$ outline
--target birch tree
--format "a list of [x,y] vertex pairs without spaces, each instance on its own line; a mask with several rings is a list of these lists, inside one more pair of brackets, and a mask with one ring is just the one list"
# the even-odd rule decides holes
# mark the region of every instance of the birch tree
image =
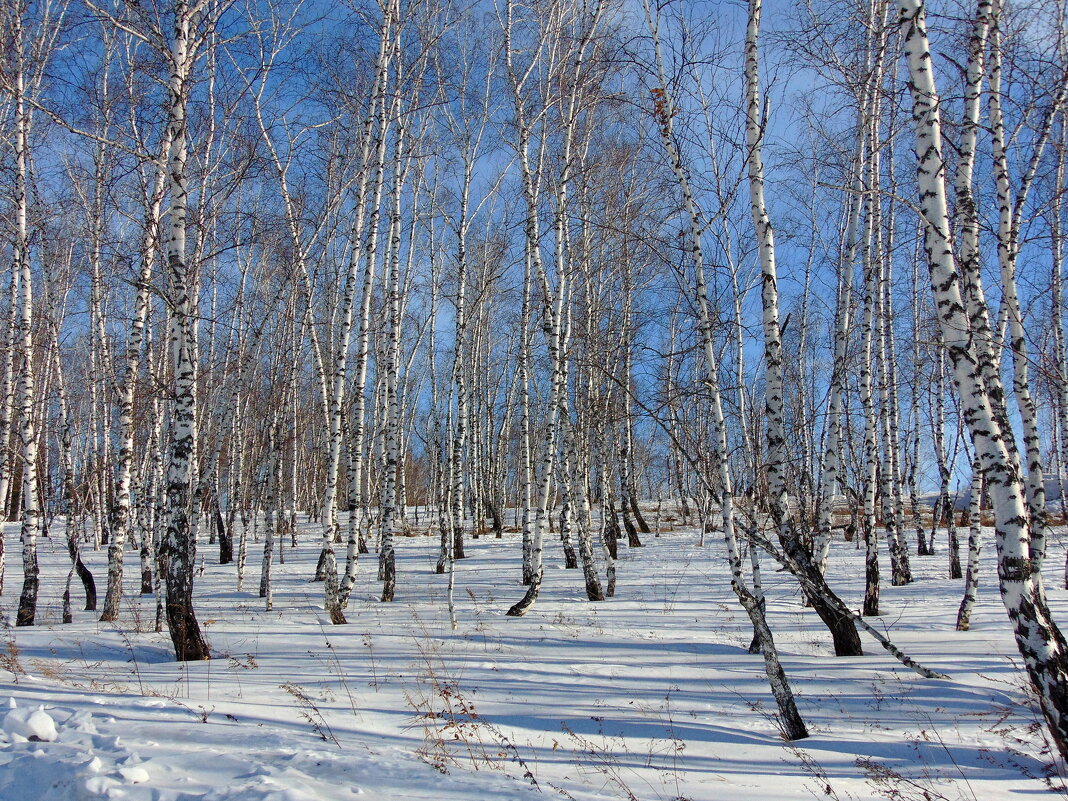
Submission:
[[[363,349],[362,336],[367,324],[362,311],[370,302],[369,292],[373,280],[381,213],[380,208],[385,177],[384,162],[387,137],[385,99],[375,92],[372,96],[364,128],[364,139],[362,143],[364,176],[360,182],[356,199],[356,211],[351,234],[351,253],[339,313],[339,328],[330,380],[329,433],[326,483],[322,505],[322,554],[317,575],[324,579],[324,606],[332,623],[345,623],[341,597],[334,543],[338,536],[337,504],[339,468],[343,437],[342,424],[350,343],[353,327],[353,313],[358,285],[362,286],[364,299],[361,309],[359,340]],[[383,36],[387,44],[379,45],[392,54],[393,46],[389,36],[396,19],[398,5],[392,0],[383,6]],[[374,174],[366,250],[359,246],[363,239],[369,177]],[[384,85],[388,64],[382,55],[377,68],[375,90]],[[383,104],[381,121],[376,140],[372,140],[371,134],[379,104]],[[362,426],[362,408],[358,408],[353,424]],[[360,255],[364,258],[363,283],[359,281]],[[355,395],[358,405],[362,396],[362,388],[357,386]],[[354,447],[353,453],[356,459],[359,452]]]
[[166,472],[167,526],[163,545],[166,556],[166,614],[168,628],[179,662],[211,658],[209,646],[202,634],[193,607],[193,583],[196,543],[190,518],[192,514],[193,456],[196,438],[195,353],[194,333],[196,268],[187,257],[187,225],[188,191],[187,185],[188,135],[187,107],[193,80],[193,71],[205,36],[197,30],[205,24],[209,30],[215,19],[198,20],[207,7],[206,0],[191,5],[185,0],[174,0],[172,33],[169,54],[167,161],[169,209],[166,245],[169,317],[167,334],[172,366],[170,430]]
[[[560,125],[562,136],[559,159],[560,168],[556,182],[553,215],[553,263],[556,285],[552,288],[544,261],[538,256],[534,257],[535,277],[544,299],[545,337],[551,371],[549,397],[545,415],[542,452],[538,472],[530,541],[530,584],[523,598],[507,611],[510,616],[522,616],[537,599],[542,583],[544,535],[549,511],[550,491],[557,451],[557,434],[565,384],[567,305],[570,267],[565,242],[569,206],[568,195],[576,149],[581,146],[576,137],[582,105],[590,100],[587,93],[596,91],[586,64],[596,53],[606,1],[600,0],[591,9],[578,9],[573,20],[562,17],[575,27],[574,44],[561,64],[559,73],[551,77],[560,83]],[[532,176],[526,170],[524,180],[528,214],[527,235],[534,233],[529,218],[538,212],[533,207]],[[527,245],[534,251],[540,246],[536,238]]]
[[43,67],[51,55],[58,32],[62,26],[66,9],[65,3],[45,3],[33,9],[24,0],[7,7],[3,22],[9,37],[8,60],[4,67],[4,89],[11,99],[10,108],[13,115],[14,185],[13,201],[14,225],[12,255],[12,298],[17,301],[12,307],[12,340],[21,363],[16,400],[18,427],[21,509],[20,537],[22,545],[23,581],[16,617],[16,626],[34,625],[39,585],[37,539],[42,510],[38,490],[38,439],[35,372],[34,317],[34,296],[30,246],[30,201],[31,163],[30,142],[35,95],[39,89]]
[[[787,738],[793,740],[807,738],[808,732],[796,706],[788,680],[779,660],[776,646],[759,597],[746,585],[735,527],[734,490],[728,459],[726,431],[719,389],[717,356],[712,334],[712,322],[705,279],[700,217],[673,133],[674,101],[668,91],[658,31],[658,22],[647,0],[643,4],[647,28],[652,38],[657,78],[654,112],[661,140],[673,170],[688,218],[687,248],[692,259],[695,279],[694,294],[699,314],[699,332],[705,363],[703,372],[707,379],[711,405],[712,439],[716,463],[714,484],[719,503],[724,538],[727,548],[732,588],[749,617],[765,663],[765,670],[780,713],[780,720]],[[746,41],[747,60],[746,73],[749,82],[749,56],[751,48],[755,71],[756,41],[760,10],[759,0],[751,0]]]
[[1068,754],[1068,660],[1065,639],[1052,619],[1032,559],[1032,542],[1038,534],[1028,509],[1026,486],[1016,454],[1013,432],[1005,426],[994,404],[1001,390],[999,377],[983,374],[976,342],[986,332],[976,329],[966,310],[956,256],[951,241],[939,102],[923,0],[898,0],[899,19],[904,33],[915,128],[920,213],[924,226],[926,256],[943,340],[953,367],[954,379],[976,455],[993,502],[1000,593],[1010,619],[1019,648],[1052,737],[1062,755]]
[[861,653],[859,637],[852,619],[841,612],[840,605],[827,600],[830,593],[788,518],[787,491],[784,469],[785,428],[783,414],[782,349],[778,307],[777,271],[774,236],[764,197],[764,181],[761,145],[763,134],[762,104],[759,80],[758,37],[761,12],[761,0],[750,0],[745,47],[745,119],[750,206],[757,241],[761,272],[765,373],[765,408],[767,435],[766,471],[769,495],[767,505],[781,544],[795,572],[804,574],[805,581],[821,586],[821,592],[808,594],[814,607],[831,632],[837,655]]

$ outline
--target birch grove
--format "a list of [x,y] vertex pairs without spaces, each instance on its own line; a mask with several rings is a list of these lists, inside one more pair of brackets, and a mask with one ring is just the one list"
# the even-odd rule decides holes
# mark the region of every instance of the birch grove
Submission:
[[[539,598],[569,592],[574,603],[618,604],[663,536],[689,537],[700,555],[722,547],[727,558],[708,561],[708,580],[729,583],[747,618],[788,740],[808,736],[776,638],[782,591],[769,572],[780,568],[828,654],[861,657],[863,632],[920,675],[936,676],[892,643],[883,600],[932,571],[954,587],[956,630],[972,630],[984,589],[997,586],[1054,745],[1068,754],[1068,654],[1046,594],[1060,591],[1068,473],[1068,366],[1064,282],[1068,91],[1068,33],[1056,4],[881,2],[731,6],[709,16],[688,0],[630,6],[611,0],[491,0],[471,7],[445,0],[370,0],[349,4],[211,0],[11,0],[0,11],[0,248],[0,518],[19,528],[18,560],[0,544],[0,593],[21,582],[14,624],[35,626],[60,596],[66,621],[78,586],[104,626],[121,626],[133,596],[149,597],[180,661],[213,657],[197,612],[197,577],[211,569],[282,616],[290,600],[275,584],[282,563],[311,552],[322,619],[342,627],[375,604],[410,599],[409,570],[433,571],[452,627],[463,621],[468,570],[506,571],[516,596],[493,601],[507,617],[540,616]],[[37,549],[56,536],[70,558],[62,587],[40,580]],[[863,575],[843,582],[834,559],[845,548],[863,549]],[[1041,578],[1056,561],[1057,583]]]

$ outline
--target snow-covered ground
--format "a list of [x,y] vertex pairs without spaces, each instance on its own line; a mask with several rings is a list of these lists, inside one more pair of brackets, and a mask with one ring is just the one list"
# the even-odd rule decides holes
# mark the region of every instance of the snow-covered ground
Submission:
[[[770,619],[812,737],[791,745],[778,736],[761,657],[748,655],[749,627],[726,582],[722,549],[715,535],[701,548],[692,529],[646,536],[644,549],[622,549],[616,598],[597,605],[585,602],[580,571],[565,571],[551,552],[542,597],[524,619],[502,614],[520,595],[517,535],[471,540],[457,574],[458,629],[452,632],[445,608],[445,577],[433,575],[437,541],[428,536],[400,540],[397,601],[379,604],[372,557],[364,560],[346,626],[330,626],[320,609],[321,585],[309,581],[319,549],[311,529],[275,572],[274,610],[266,613],[257,595],[259,550],[251,547],[246,592],[237,592],[234,565],[218,566],[208,548],[196,587],[198,615],[215,653],[209,662],[176,664],[166,635],[153,632],[154,598],[137,596],[137,555],[128,557],[128,597],[119,624],[100,624],[95,613],[76,611],[73,625],[60,624],[60,597],[68,563],[61,537],[41,541],[42,591],[38,627],[0,631],[0,795],[1,801],[74,801],[103,798],[149,801],[486,800],[493,799],[802,799],[806,798],[1009,799],[1062,786],[1027,695],[1006,617],[995,591],[990,542],[984,553],[984,583],[970,633],[953,631],[962,582],[946,580],[946,557],[912,558],[917,581],[904,588],[883,587],[882,627],[907,653],[951,678],[927,681],[904,668],[866,637],[864,658],[835,658],[818,617],[801,606],[794,580],[765,561]],[[837,542],[831,563],[831,582],[851,604],[860,604],[862,552]],[[11,621],[20,585],[17,526],[7,525],[8,575],[0,610]],[[1055,616],[1068,621],[1068,595],[1059,587],[1063,548],[1057,545],[1048,560],[1048,588]],[[104,553],[85,553],[103,594]]]

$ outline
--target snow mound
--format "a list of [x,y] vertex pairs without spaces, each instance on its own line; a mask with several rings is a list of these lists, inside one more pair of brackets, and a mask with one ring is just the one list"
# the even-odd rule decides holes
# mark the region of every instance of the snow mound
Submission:
[[99,737],[89,712],[53,709],[50,713],[42,705],[32,709],[18,707],[11,698],[2,726],[5,743],[0,746],[0,798],[4,801],[98,801],[103,798],[130,801],[154,801],[151,789],[133,787],[148,781],[150,777],[146,770],[133,763],[132,755],[119,745],[119,737]]
[[14,708],[4,717],[2,727],[9,740],[19,739],[30,741],[51,742],[57,740],[58,734],[55,722],[49,714],[41,707],[32,711]]
[[136,765],[119,768],[119,773],[123,779],[132,784],[143,783],[149,781],[150,775],[143,767]]

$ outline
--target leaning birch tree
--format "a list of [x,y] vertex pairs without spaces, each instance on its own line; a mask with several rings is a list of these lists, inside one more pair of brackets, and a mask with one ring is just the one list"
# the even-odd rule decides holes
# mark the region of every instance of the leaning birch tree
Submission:
[[994,407],[1002,388],[999,375],[982,375],[976,341],[978,334],[967,313],[955,251],[951,239],[941,121],[932,52],[927,35],[925,0],[897,0],[899,22],[903,28],[914,124],[920,216],[923,222],[925,249],[943,343],[952,363],[954,380],[975,452],[993,503],[1000,594],[1012,624],[1015,638],[1053,740],[1062,756],[1068,756],[1068,644],[1050,615],[1031,549],[1038,522],[1029,514],[1027,489],[1016,449],[1014,434]]
[[[688,222],[686,242],[695,275],[694,296],[699,315],[699,336],[705,363],[702,371],[709,392],[715,471],[711,483],[719,497],[721,520],[731,574],[731,586],[754,628],[754,637],[764,658],[766,673],[780,713],[780,721],[788,740],[806,739],[808,732],[797,708],[785,671],[782,667],[761,599],[746,583],[736,531],[733,485],[730,466],[726,427],[719,387],[717,350],[713,338],[712,318],[705,275],[702,236],[703,223],[673,131],[674,103],[667,84],[659,36],[659,20],[653,15],[649,0],[643,0],[646,25],[652,39],[658,84],[654,92],[654,114],[661,141],[671,165],[683,202]],[[752,0],[750,7],[750,28],[753,26],[754,2],[757,25],[759,20],[759,0]]]
[[[761,0],[750,0],[745,46],[745,120],[750,208],[756,235],[761,272],[765,371],[765,409],[767,432],[766,472],[769,496],[767,502],[781,545],[793,572],[801,577],[813,606],[832,634],[837,655],[856,655],[861,653],[860,641],[853,618],[843,611],[842,604],[827,586],[788,517],[785,466],[785,422],[783,416],[782,338],[779,317],[778,283],[774,234],[764,198],[764,174],[761,146],[764,128],[763,105],[759,79],[759,47],[758,40],[761,12]],[[809,585],[820,588],[818,592],[808,591]]]

